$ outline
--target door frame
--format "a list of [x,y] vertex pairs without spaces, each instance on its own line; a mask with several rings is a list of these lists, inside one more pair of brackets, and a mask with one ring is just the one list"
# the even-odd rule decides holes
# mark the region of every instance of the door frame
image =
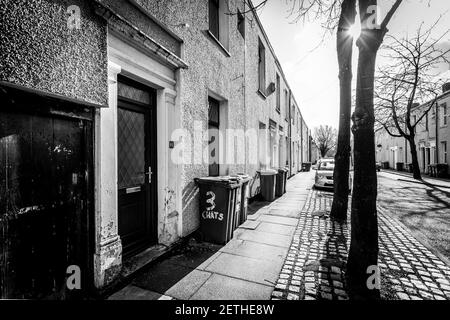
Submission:
[[[129,78],[123,75],[119,74],[116,82],[120,82],[150,93],[150,105],[123,97],[117,96],[117,108],[124,108],[129,110],[140,111],[147,108],[149,115],[149,121],[146,121],[145,126],[146,135],[145,139],[146,149],[146,163],[149,162],[152,170],[152,177],[149,192],[146,192],[145,209],[148,218],[148,222],[149,237],[142,241],[142,244],[140,244],[128,252],[123,252],[123,257],[127,259],[151,246],[158,243],[158,193],[157,182],[158,178],[157,155],[157,94],[156,90],[150,87]],[[118,185],[116,185],[118,198],[120,197]],[[117,206],[119,220],[120,218],[119,206]]]

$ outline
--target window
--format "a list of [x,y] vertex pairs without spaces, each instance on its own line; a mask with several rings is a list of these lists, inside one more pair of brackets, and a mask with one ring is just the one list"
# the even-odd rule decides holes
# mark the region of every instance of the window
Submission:
[[280,86],[280,77],[277,73],[276,75],[276,110],[279,114],[280,112],[281,97]]
[[218,101],[210,97],[208,98],[209,106],[208,128],[209,134],[209,176],[219,176],[219,138],[220,118],[219,101]]
[[228,53],[229,41],[228,28],[229,20],[229,14],[227,0],[209,0],[209,33],[219,45],[223,49]]
[[285,120],[288,121],[289,121],[289,91],[285,89]]
[[441,143],[441,163],[448,163],[447,160],[447,143],[448,142],[444,141],[442,142]]
[[267,135],[266,124],[260,122],[259,125],[258,140],[258,144],[259,164],[259,168],[262,169],[266,168],[268,163],[267,156]]
[[266,83],[265,74],[266,70],[265,65],[265,48],[260,39],[259,42],[259,47],[258,51],[259,59],[258,71],[259,79],[259,91],[265,95],[266,91],[265,84]]
[[[417,121],[417,117],[418,116],[414,115],[412,117],[412,125],[415,125]],[[414,132],[416,132],[416,127],[414,127]]]
[[428,131],[429,129],[428,116],[428,112],[425,116],[425,131]]
[[209,0],[209,31],[217,38],[215,39],[219,39],[219,0]]
[[441,105],[442,110],[441,125],[442,126],[448,125],[447,124],[447,104],[445,103]]
[[237,16],[237,26],[238,30],[244,39],[245,39],[245,17],[238,9]]

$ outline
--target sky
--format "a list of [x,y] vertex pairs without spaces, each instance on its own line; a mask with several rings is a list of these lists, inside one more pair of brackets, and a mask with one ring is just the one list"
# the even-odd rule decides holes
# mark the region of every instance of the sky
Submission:
[[[316,20],[294,22],[295,16],[290,16],[289,11],[293,0],[268,0],[265,6],[258,10],[258,14],[278,58],[303,115],[310,129],[323,125],[329,125],[338,128],[339,94],[338,67],[336,53],[336,41],[335,34],[328,34],[324,37],[324,30],[321,25],[322,21]],[[389,33],[400,38],[414,33],[423,21],[426,27],[433,23],[442,15],[444,15],[435,31],[437,37],[450,28],[450,0],[404,0],[388,27]],[[382,17],[388,10],[393,0],[380,0]],[[356,79],[357,49],[355,46],[354,55],[354,81]],[[450,36],[447,36],[443,45],[450,47]],[[450,69],[450,65],[441,65],[442,72]],[[252,0],[255,6],[263,0]],[[383,64],[383,58],[378,58],[378,64]]]

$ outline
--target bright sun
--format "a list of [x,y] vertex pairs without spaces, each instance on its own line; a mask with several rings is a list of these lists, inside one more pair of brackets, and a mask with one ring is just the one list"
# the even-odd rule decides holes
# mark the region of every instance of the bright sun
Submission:
[[355,39],[359,37],[361,31],[358,26],[354,24],[355,25],[350,26],[349,30],[348,28],[348,32],[354,39],[355,37]]

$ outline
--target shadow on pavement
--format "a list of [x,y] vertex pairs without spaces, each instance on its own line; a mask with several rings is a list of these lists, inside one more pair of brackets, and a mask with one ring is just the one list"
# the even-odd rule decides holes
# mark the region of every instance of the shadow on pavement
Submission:
[[202,242],[198,242],[193,239],[191,239],[188,244],[173,252],[168,258],[145,269],[140,271],[135,277],[131,284],[137,287],[158,293],[162,295],[169,289],[194,270],[219,250],[223,246]]

